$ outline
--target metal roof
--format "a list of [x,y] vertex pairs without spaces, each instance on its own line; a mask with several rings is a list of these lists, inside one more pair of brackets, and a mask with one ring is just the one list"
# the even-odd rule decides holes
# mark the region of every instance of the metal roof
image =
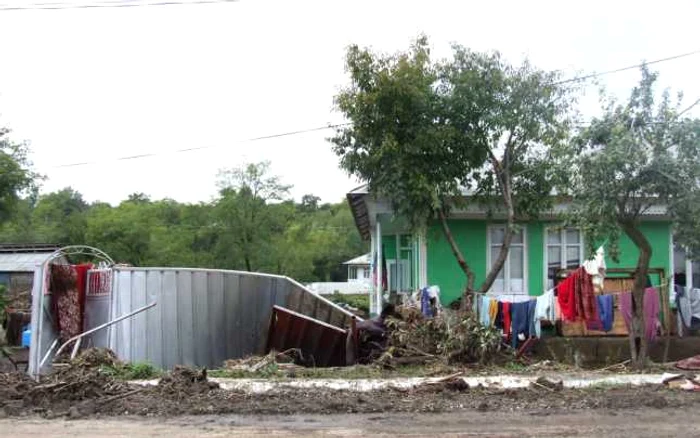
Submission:
[[371,261],[371,253],[367,253],[367,254],[362,255],[347,261],[342,264],[346,265],[369,265]]
[[36,266],[44,262],[54,251],[49,252],[40,252],[20,253],[0,252],[0,272],[33,272]]

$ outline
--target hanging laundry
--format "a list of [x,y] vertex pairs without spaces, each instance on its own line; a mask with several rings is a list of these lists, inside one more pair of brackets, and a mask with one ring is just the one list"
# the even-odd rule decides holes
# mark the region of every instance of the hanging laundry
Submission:
[[498,312],[498,300],[492,299],[491,299],[489,303],[489,307],[488,311],[490,320],[489,323],[490,326],[494,326],[497,318]]
[[690,289],[683,286],[676,285],[674,289],[676,293],[676,300],[679,316],[681,318],[683,326],[686,328],[695,330],[700,328],[700,289],[694,288]]
[[509,338],[511,330],[511,302],[502,302],[503,308],[502,307],[503,322],[503,331],[505,338]]
[[574,321],[581,317],[585,321],[586,325],[589,330],[602,330],[602,325],[597,310],[597,306],[591,277],[582,266],[574,271],[564,280],[558,285],[558,300],[564,321]]
[[593,259],[587,260],[582,264],[587,273],[592,276],[593,289],[599,293],[603,291],[605,275],[607,269],[604,257],[604,249],[602,245],[597,250]]
[[490,326],[489,307],[491,298],[485,295],[480,295],[479,298],[480,302],[479,307],[479,319],[481,324],[485,326]]
[[598,310],[602,324],[603,329],[605,332],[609,332],[612,329],[614,317],[613,304],[613,295],[599,295],[596,297],[598,308]]
[[560,308],[562,319],[566,321],[575,321],[577,316],[576,307],[575,283],[576,278],[573,273],[558,284],[557,291],[557,300]]
[[497,303],[497,313],[496,317],[494,321],[494,326],[497,328],[502,330],[504,326],[503,313],[503,303],[499,301]]
[[[659,298],[657,290],[653,288],[646,288],[643,301],[643,308],[645,324],[643,328],[644,335],[648,341],[652,342],[656,339],[656,334],[659,323],[658,315],[659,309]],[[619,295],[619,309],[622,314],[628,329],[630,329],[633,315],[632,296],[632,292],[627,292]]]
[[[510,303],[511,310],[512,326],[512,331],[511,344],[513,348],[517,348],[519,335],[522,334],[526,337],[528,337],[530,328],[529,307],[530,307],[529,300],[525,302]],[[532,311],[534,316],[534,305]]]
[[428,288],[426,287],[421,290],[421,296],[420,300],[421,304],[421,313],[422,313],[424,317],[431,317],[430,303],[429,296]]
[[539,338],[541,337],[541,320],[555,321],[554,311],[555,307],[554,302],[554,290],[551,289],[535,299],[536,305],[533,319],[535,336]]

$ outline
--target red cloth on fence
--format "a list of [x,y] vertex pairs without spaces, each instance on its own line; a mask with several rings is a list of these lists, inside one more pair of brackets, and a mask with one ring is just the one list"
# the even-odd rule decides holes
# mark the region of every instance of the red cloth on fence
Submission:
[[87,271],[93,267],[90,263],[83,265],[51,265],[51,279],[49,289],[51,291],[54,322],[60,337],[64,341],[83,332],[84,309],[87,281]]
[[591,276],[587,273],[583,267],[580,267],[574,271],[564,280],[559,284],[557,296],[562,316],[565,321],[574,321],[580,318],[584,320],[588,330],[602,330],[603,328],[599,315]]
[[87,283],[87,271],[93,268],[93,264],[81,264],[79,265],[74,265],[73,268],[76,274],[76,287],[78,296],[79,308],[79,321],[82,332],[82,330],[84,319],[85,306]]
[[503,331],[505,336],[509,339],[511,326],[511,318],[510,307],[511,303],[507,302],[502,302],[503,320]]
[[577,270],[578,276],[576,284],[577,310],[578,314],[584,319],[588,330],[603,330],[603,325],[598,312],[598,309],[591,276],[587,273],[582,266]]
[[576,282],[577,276],[575,271],[560,283],[557,288],[557,298],[560,308],[562,319],[566,321],[575,321],[577,316],[576,301]]

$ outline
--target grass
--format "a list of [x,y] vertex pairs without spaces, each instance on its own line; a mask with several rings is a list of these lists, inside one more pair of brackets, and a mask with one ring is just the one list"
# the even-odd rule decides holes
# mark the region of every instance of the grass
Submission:
[[337,304],[346,304],[350,306],[359,310],[362,314],[367,315],[369,314],[369,294],[366,293],[362,294],[341,294],[336,292],[336,293],[328,295],[324,295],[324,297],[333,302]]
[[150,379],[160,377],[163,373],[161,370],[148,363],[127,363],[123,364],[119,364],[114,366],[104,366],[100,368],[102,372],[116,379],[123,380],[135,380]]

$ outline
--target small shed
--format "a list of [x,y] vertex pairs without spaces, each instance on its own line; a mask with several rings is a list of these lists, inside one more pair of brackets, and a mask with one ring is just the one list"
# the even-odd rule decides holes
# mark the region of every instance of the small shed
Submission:
[[58,249],[59,245],[45,244],[0,244],[0,284],[6,287],[8,295],[8,307],[14,310],[29,311],[31,306],[31,294],[35,267],[43,262]]

